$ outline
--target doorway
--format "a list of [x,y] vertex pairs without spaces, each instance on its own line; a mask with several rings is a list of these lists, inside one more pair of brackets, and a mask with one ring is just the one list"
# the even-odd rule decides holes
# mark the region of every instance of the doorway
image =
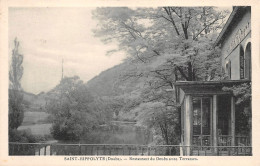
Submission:
[[212,103],[212,99],[209,97],[194,97],[193,100],[193,145],[198,146],[210,146],[211,144],[211,117]]

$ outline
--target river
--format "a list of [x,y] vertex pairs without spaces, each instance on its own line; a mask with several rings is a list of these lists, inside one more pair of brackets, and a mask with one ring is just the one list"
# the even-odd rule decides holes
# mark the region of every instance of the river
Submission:
[[127,122],[126,123],[122,122],[118,122],[102,127],[92,133],[97,136],[94,136],[92,140],[85,138],[88,136],[81,138],[81,143],[91,143],[110,144],[142,144],[142,145],[150,143],[152,140],[151,134],[149,130],[147,130],[142,127],[136,126],[135,123],[131,123]]
[[[102,146],[106,144],[126,144],[145,145],[149,144],[152,140],[152,135],[150,131],[142,127],[138,126],[132,122],[123,122],[115,121],[107,125],[102,125],[91,133],[87,133],[78,141],[59,141],[53,140],[53,142],[48,141],[45,143],[54,143],[52,146],[52,155],[61,155],[78,154],[79,148],[76,144],[96,144],[95,146],[86,146],[81,147],[82,153],[87,155],[104,154],[116,153],[114,154],[133,153],[141,153],[141,148],[139,150],[140,152],[137,152],[137,149],[132,149],[130,153],[128,147],[125,147],[124,152],[119,152],[122,151],[122,146],[121,149],[117,146],[111,146],[115,149],[105,149],[108,148],[112,148],[108,145],[107,147]],[[51,154],[49,145],[44,148],[43,146],[40,150],[36,150],[36,155],[43,155],[45,150],[47,155]],[[75,144],[75,146],[65,146],[67,144]],[[65,145],[57,146],[56,142],[57,143]],[[101,145],[101,146],[97,146],[97,144]]]
[[[59,141],[59,143],[71,143],[92,144],[139,144],[143,145],[148,144],[152,141],[152,137],[150,132],[144,128],[136,125],[135,122],[113,121],[110,124],[106,125],[101,125],[101,126],[90,133],[86,133],[84,136],[83,135],[79,142],[63,141]],[[50,134],[50,132],[51,124],[35,124],[31,125],[20,126],[17,130],[23,130],[30,129],[33,135],[46,135]]]
[[145,128],[138,126],[133,122],[132,122],[113,121],[115,122],[108,124],[110,125],[102,125],[98,128],[94,130],[90,133],[86,133],[80,140],[76,142],[74,141],[59,141],[59,143],[65,143],[96,144],[135,144],[144,145],[149,144],[152,140],[152,135],[150,131],[145,129]]

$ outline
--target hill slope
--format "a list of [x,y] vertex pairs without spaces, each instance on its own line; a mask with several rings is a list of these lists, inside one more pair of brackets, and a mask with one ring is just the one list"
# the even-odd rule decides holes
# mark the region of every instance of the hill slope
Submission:
[[135,91],[144,86],[144,80],[143,78],[135,79],[132,78],[127,80],[126,73],[130,71],[135,67],[130,64],[125,62],[125,63],[120,64],[100,73],[100,74],[87,82],[86,85],[92,93],[98,96],[115,96],[122,95],[127,93],[131,93]]

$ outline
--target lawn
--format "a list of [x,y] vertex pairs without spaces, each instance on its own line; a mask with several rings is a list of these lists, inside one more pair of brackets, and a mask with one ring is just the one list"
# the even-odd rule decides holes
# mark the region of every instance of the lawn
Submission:
[[17,129],[19,130],[23,130],[30,129],[33,135],[48,135],[50,134],[50,130],[51,124],[52,123],[48,122],[49,113],[48,115],[46,112],[25,112],[24,117],[24,119],[22,125]]
[[19,130],[23,130],[30,129],[33,135],[43,135],[41,136],[46,135],[50,135],[50,128],[52,124],[35,124],[33,125],[21,126],[17,129]]
[[48,116],[50,115],[45,112],[25,112],[24,115],[24,119],[22,125],[31,125],[35,124],[50,123],[46,121],[48,121]]

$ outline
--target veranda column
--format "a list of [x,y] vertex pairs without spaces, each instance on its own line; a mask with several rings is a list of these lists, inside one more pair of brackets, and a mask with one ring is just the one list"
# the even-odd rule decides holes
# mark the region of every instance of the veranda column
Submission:
[[[213,112],[212,119],[212,131],[213,141],[213,145],[214,147],[218,146],[218,140],[217,125],[217,114],[218,108],[217,95],[213,95],[213,107],[212,114]],[[217,154],[218,150],[217,148],[214,148],[214,153]]]
[[235,100],[233,96],[231,98],[231,135],[232,137],[231,142],[231,146],[235,146]]
[[192,96],[188,95],[186,95],[185,100],[184,118],[184,145],[186,146],[185,150],[186,148],[186,154],[184,155],[190,156],[191,154],[191,150],[190,146],[192,145],[192,117],[193,113],[192,100]]

